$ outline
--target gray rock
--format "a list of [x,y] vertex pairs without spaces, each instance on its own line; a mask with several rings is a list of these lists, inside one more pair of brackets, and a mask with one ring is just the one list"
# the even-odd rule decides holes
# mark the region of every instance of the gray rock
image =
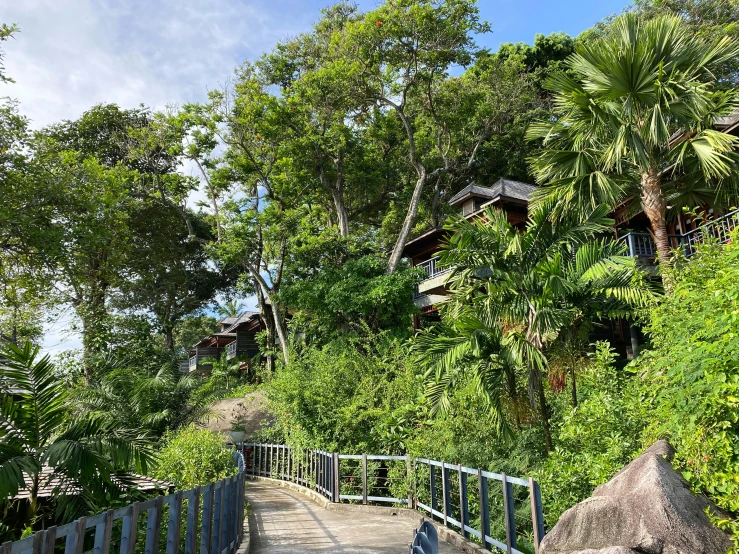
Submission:
[[725,554],[731,544],[729,537],[712,525],[705,512],[707,508],[718,511],[706,497],[693,495],[685,479],[669,464],[675,453],[667,441],[658,441],[606,483],[596,488],[591,497],[566,511],[542,542],[540,552],[546,554]]

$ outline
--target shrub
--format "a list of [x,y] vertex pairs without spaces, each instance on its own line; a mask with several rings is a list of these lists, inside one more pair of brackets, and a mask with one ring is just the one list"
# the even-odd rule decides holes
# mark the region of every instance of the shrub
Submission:
[[724,528],[732,531],[735,542],[739,540],[739,285],[739,245],[736,234],[731,243],[724,246],[713,244],[705,245],[687,262],[679,261],[666,275],[674,290],[653,312],[649,328],[653,349],[644,353],[637,366],[645,400],[653,406],[653,422],[646,437],[650,439],[667,437],[677,450],[675,465],[696,491],[704,493],[731,516],[723,521]]
[[571,408],[566,394],[560,395],[555,405],[560,411],[556,448],[534,473],[541,486],[546,520],[550,526],[556,522],[564,511],[591,495],[595,487],[607,481],[643,449],[642,433],[647,424],[648,408],[640,400],[640,383],[614,367],[615,355],[607,343],[597,343],[594,355],[577,369],[580,394],[580,402],[577,408]]
[[237,471],[231,451],[226,447],[222,436],[206,429],[198,429],[193,424],[175,433],[171,432],[165,435],[165,445],[159,455],[158,463],[153,477],[173,483],[178,490],[192,488],[199,485],[205,485],[232,475]]

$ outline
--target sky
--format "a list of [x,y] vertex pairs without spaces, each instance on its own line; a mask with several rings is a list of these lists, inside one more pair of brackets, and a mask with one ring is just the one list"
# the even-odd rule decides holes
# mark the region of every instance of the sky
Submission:
[[[4,45],[6,73],[17,83],[0,86],[0,95],[18,99],[23,112],[36,128],[61,120],[76,118],[93,105],[104,102],[131,108],[143,104],[155,109],[204,100],[209,89],[216,88],[228,80],[237,66],[245,60],[256,58],[280,41],[307,30],[320,16],[320,9],[330,4],[328,0],[0,0],[0,23],[16,23],[21,31]],[[479,0],[480,15],[492,25],[492,34],[478,38],[478,45],[494,49],[504,42],[532,42],[536,33],[546,34],[562,31],[575,36],[606,16],[622,11],[628,2],[623,0]],[[49,324],[44,347],[52,353],[79,346],[79,338],[67,332],[72,315],[67,310]],[[370,10],[378,4],[376,0],[359,0],[361,10]]]

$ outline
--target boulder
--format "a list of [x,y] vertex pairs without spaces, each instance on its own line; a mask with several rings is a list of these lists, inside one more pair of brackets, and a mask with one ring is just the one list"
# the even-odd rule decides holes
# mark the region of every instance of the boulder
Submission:
[[591,497],[566,511],[541,543],[540,554],[726,554],[731,544],[728,536],[712,525],[705,512],[707,507],[718,512],[706,497],[693,495],[685,479],[670,465],[675,452],[667,441],[658,441],[606,483],[596,488]]

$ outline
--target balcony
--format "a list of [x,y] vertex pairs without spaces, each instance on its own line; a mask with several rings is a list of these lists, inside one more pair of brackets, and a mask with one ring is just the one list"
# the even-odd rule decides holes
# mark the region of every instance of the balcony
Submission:
[[226,345],[226,356],[228,360],[230,360],[236,357],[237,353],[237,342],[235,339],[234,341]]
[[[672,249],[682,248],[685,256],[689,257],[695,254],[698,244],[708,240],[712,240],[722,243],[727,243],[730,239],[732,231],[739,226],[739,210],[735,210],[725,215],[706,223],[697,228],[682,235],[668,235]],[[642,232],[631,232],[620,238],[628,245],[628,254],[633,257],[648,258],[655,258],[657,253],[656,246],[650,233]]]
[[435,256],[428,260],[420,263],[416,266],[418,267],[424,270],[424,271],[428,276],[428,278],[431,278],[449,271],[449,268],[439,269],[438,265],[439,257]]

